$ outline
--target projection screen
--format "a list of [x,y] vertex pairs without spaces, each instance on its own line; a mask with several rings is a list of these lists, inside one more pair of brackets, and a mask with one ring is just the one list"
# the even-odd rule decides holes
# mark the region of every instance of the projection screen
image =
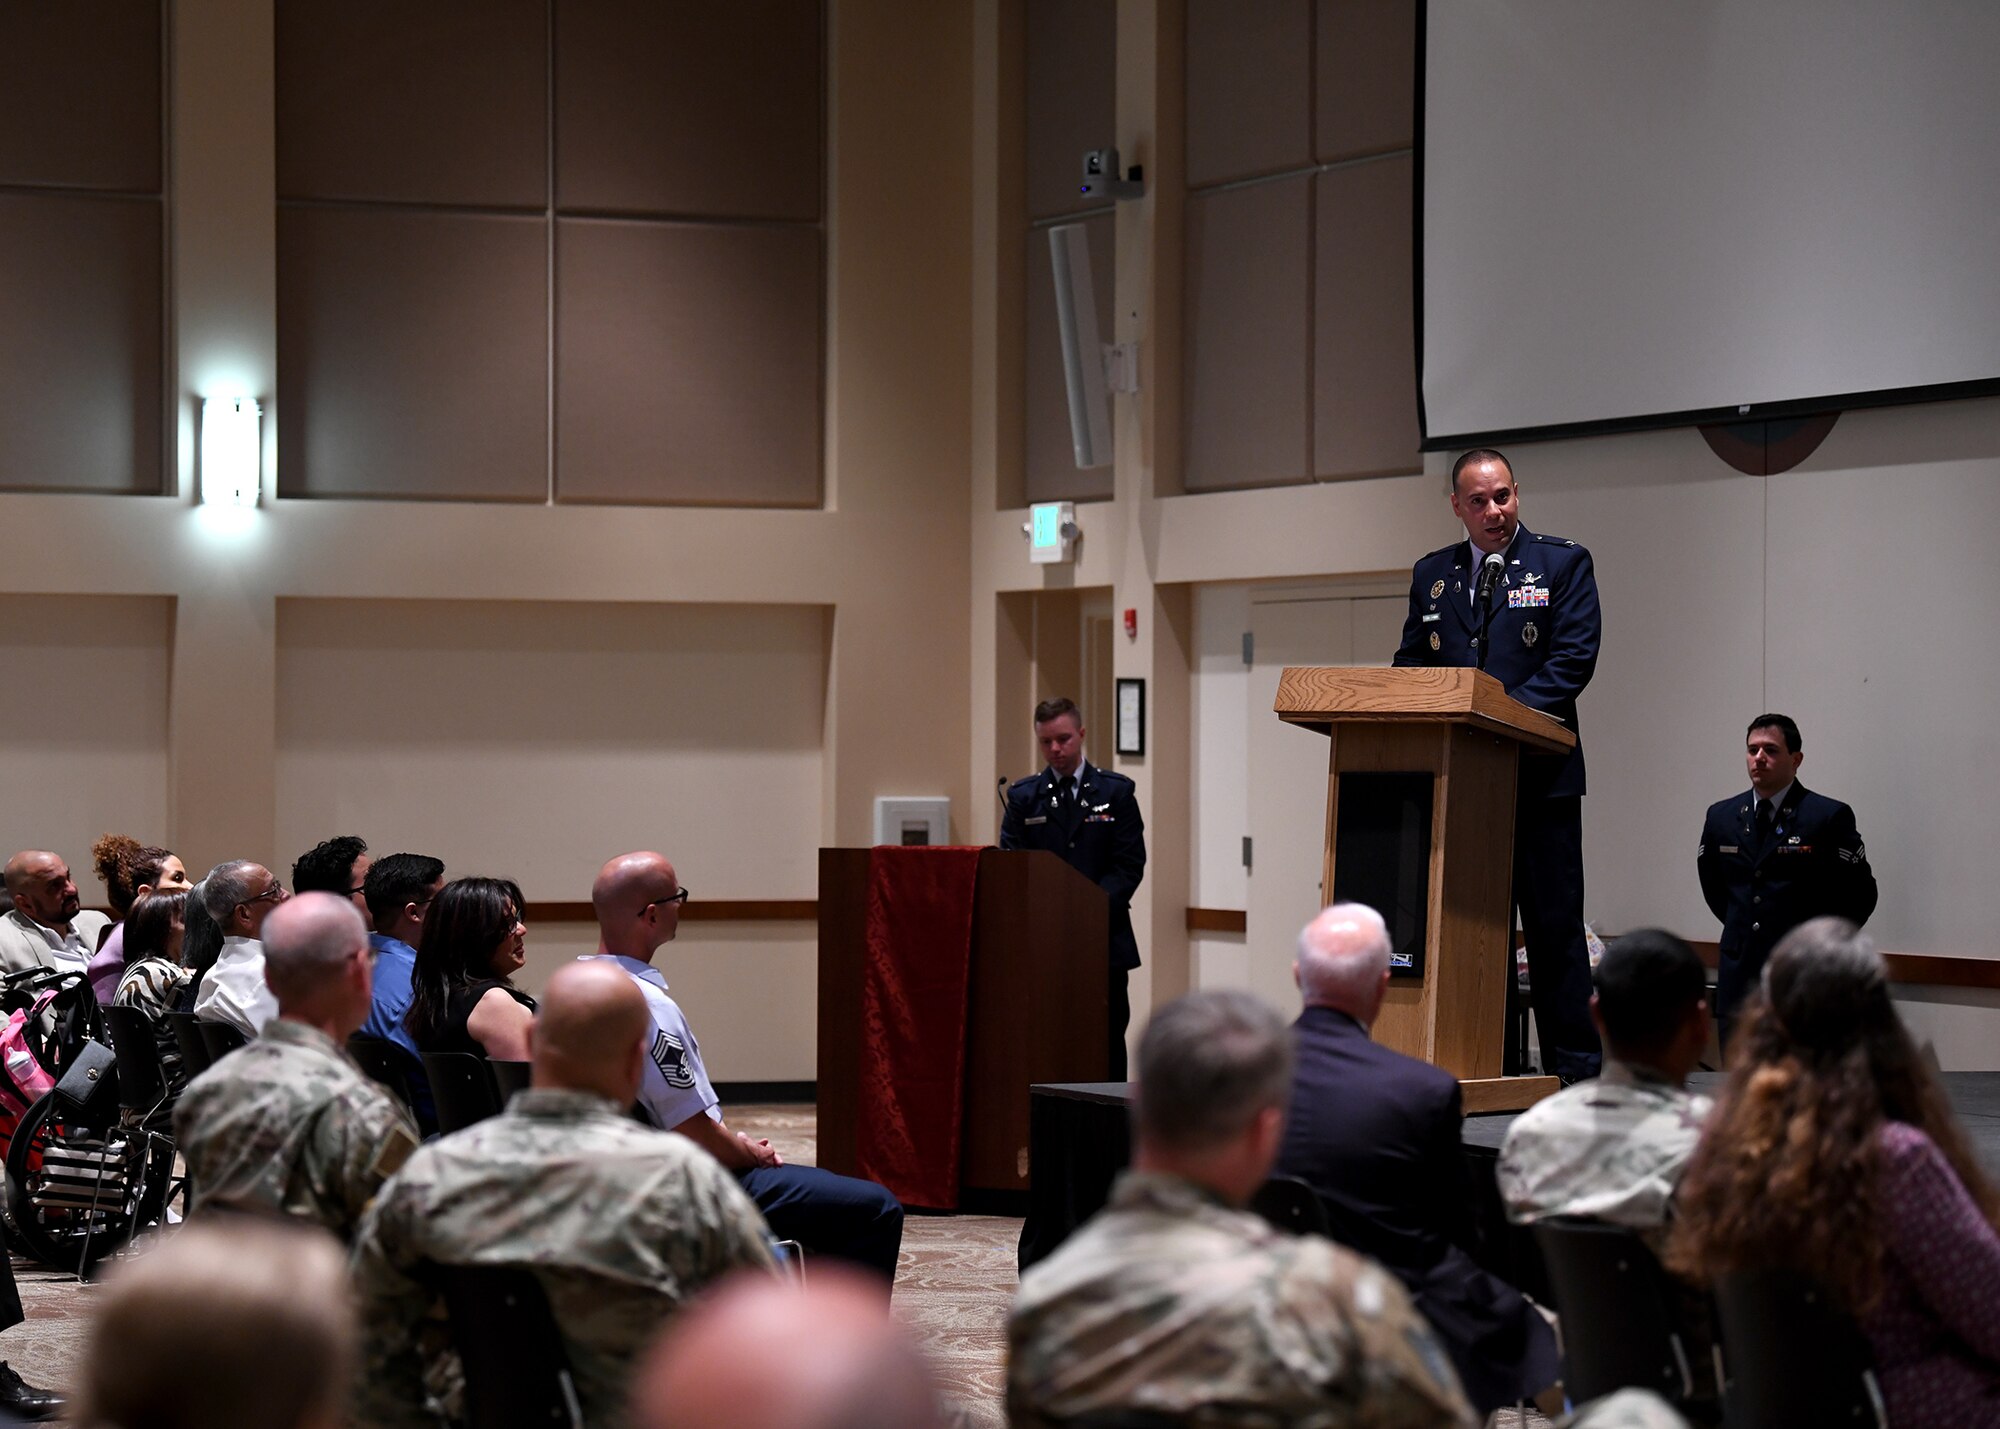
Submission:
[[2000,3],[1975,0],[1430,0],[1422,45],[1418,325],[1425,446],[1758,416],[2000,391]]

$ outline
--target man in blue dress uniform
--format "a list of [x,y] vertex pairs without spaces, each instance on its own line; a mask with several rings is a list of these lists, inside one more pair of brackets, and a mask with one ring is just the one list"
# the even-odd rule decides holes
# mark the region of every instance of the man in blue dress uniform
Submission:
[[1125,1033],[1129,1019],[1128,974],[1140,961],[1130,915],[1131,900],[1143,877],[1146,855],[1143,825],[1131,778],[1092,766],[1084,759],[1082,715],[1073,701],[1063,698],[1041,702],[1034,712],[1035,735],[1048,764],[1042,772],[1013,783],[1008,789],[999,845],[1004,849],[1043,849],[1054,853],[1104,890],[1109,900],[1109,1076],[1118,1082],[1126,1079]]
[[1876,907],[1877,886],[1850,806],[1806,789],[1795,777],[1804,757],[1798,724],[1781,713],[1758,715],[1746,731],[1746,762],[1752,788],[1709,807],[1697,858],[1700,881],[1707,904],[1722,923],[1717,995],[1719,1028],[1725,1042],[1743,998],[1754,988],[1771,949],[1789,930],[1814,917],[1834,915],[1863,925]]
[[[1520,524],[1518,489],[1508,460],[1498,451],[1475,448],[1454,463],[1450,502],[1469,539],[1433,552],[1415,563],[1406,624],[1393,663],[1398,666],[1464,666],[1480,664],[1480,642],[1485,631],[1485,667],[1521,703],[1556,717],[1577,733],[1577,698],[1594,673],[1601,637],[1600,609],[1590,554],[1573,540],[1531,532]],[[1583,921],[1584,885],[1581,840],[1581,800],[1585,792],[1585,763],[1581,742],[1564,754],[1523,753],[1519,763],[1514,840],[1513,893],[1528,951],[1532,1002],[1541,1043],[1543,1069],[1569,1082],[1597,1076],[1602,1053],[1588,1013],[1591,978]],[[1489,597],[1490,618],[1475,605],[1481,566],[1492,553],[1504,561]]]

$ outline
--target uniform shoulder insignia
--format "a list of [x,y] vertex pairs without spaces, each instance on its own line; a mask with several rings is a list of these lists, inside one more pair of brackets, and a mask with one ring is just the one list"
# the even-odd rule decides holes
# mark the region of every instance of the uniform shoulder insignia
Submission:
[[1121,785],[1128,788],[1136,787],[1134,781],[1129,777],[1117,772],[1108,770],[1098,770],[1098,774],[1106,784]]
[[1032,789],[1041,777],[1038,773],[1011,782],[1008,786],[1008,791],[1010,795],[1018,791],[1027,791]]

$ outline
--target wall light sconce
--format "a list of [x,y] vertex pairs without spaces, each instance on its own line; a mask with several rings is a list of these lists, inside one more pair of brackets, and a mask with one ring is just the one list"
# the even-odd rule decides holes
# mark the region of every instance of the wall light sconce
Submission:
[[258,505],[261,493],[261,410],[256,400],[246,397],[209,397],[202,400],[200,455],[201,500],[204,504],[250,508]]

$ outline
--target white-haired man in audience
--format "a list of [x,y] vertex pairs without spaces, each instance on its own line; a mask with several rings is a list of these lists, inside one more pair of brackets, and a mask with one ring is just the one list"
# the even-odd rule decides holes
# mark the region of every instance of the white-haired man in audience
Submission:
[[673,1320],[641,1366],[634,1395],[633,1429],[945,1429],[946,1420],[932,1373],[909,1328],[893,1317],[871,1278],[832,1265],[816,1267],[804,1286],[752,1275],[738,1275]]
[[735,1268],[773,1269],[766,1225],[733,1177],[687,1139],[642,1126],[627,1116],[648,1058],[651,1021],[643,996],[620,968],[595,960],[570,964],[552,975],[530,1031],[532,1081],[501,1114],[426,1145],[385,1189],[361,1229],[355,1252],[355,1279],[363,1310],[366,1369],[360,1384],[360,1421],[378,1429],[433,1425],[424,1405],[425,1369],[421,1330],[440,1288],[441,1266],[512,1266],[533,1272],[545,1291],[575,1379],[585,1423],[618,1424],[632,1360],[645,1341],[686,1299]]
[[1463,1160],[1460,1086],[1451,1073],[1376,1044],[1369,1033],[1389,988],[1390,936],[1379,914],[1360,904],[1339,904],[1325,910],[1301,932],[1293,971],[1305,1005],[1293,1029],[1298,1065],[1277,1170],[1310,1183],[1325,1205],[1335,1238],[1379,1260],[1399,1277],[1448,1352],[1469,1400],[1482,1415],[1533,1396],[1553,1406],[1560,1371],[1556,1340],[1545,1318],[1519,1292],[1475,1264],[1476,1231],[1468,1172]]
[[268,916],[291,895],[267,867],[246,859],[216,865],[202,882],[201,893],[206,911],[224,934],[222,949],[202,980],[193,1009],[198,1020],[223,1022],[253,1039],[279,1010],[264,973],[265,952],[260,936]]
[[365,924],[350,901],[328,893],[312,893],[284,903],[263,920],[262,966],[277,1010],[256,1042],[226,1055],[190,1083],[174,1110],[175,1135],[194,1186],[196,1211],[217,1208],[286,1215],[317,1223],[348,1241],[377,1191],[417,1147],[419,1135],[407,1112],[345,1056],[345,1043],[367,1017],[371,1003],[370,952]]
[[1154,1014],[1139,1044],[1133,1168],[1118,1179],[1108,1206],[1056,1251],[1024,1273],[1009,1322],[1008,1414],[1016,1428],[1126,1415],[1175,1422],[1299,1423],[1433,1429],[1473,1422],[1449,1361],[1395,1278],[1363,1257],[1318,1236],[1289,1236],[1242,1209],[1267,1177],[1282,1134],[1294,1060],[1285,1025],[1263,1002],[1239,992],[1200,992],[1182,998]]
[[692,1031],[652,959],[675,936],[685,893],[670,862],[657,852],[634,852],[607,861],[593,882],[592,901],[600,929],[599,956],[623,969],[639,987],[651,1013],[647,1063],[638,1101],[655,1124],[693,1140],[736,1176],[780,1239],[798,1241],[810,1251],[865,1266],[893,1285],[905,1216],[898,1200],[879,1184],[810,1167],[788,1166],[768,1141],[733,1132],[726,1124]]
[[4,883],[14,907],[0,916],[0,971],[13,972],[33,967],[75,969],[86,968],[109,922],[105,914],[81,909],[78,890],[67,863],[56,853],[42,850],[23,850],[10,857],[4,866]]

